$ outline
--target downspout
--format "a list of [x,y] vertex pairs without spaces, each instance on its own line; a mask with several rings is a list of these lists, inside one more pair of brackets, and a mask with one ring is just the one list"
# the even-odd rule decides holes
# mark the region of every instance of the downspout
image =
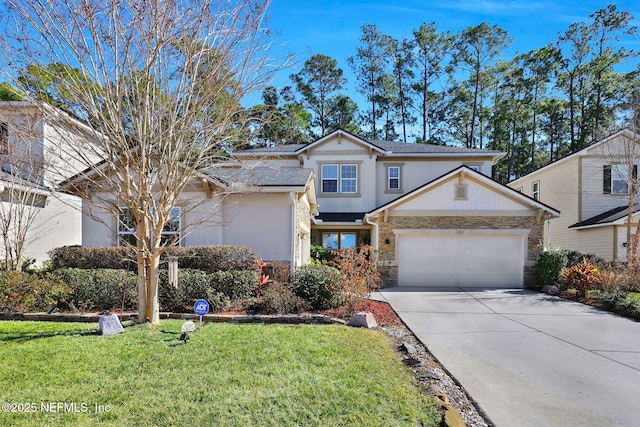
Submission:
[[375,252],[377,253],[379,248],[379,240],[378,236],[379,232],[378,225],[377,223],[370,220],[370,214],[366,213],[364,217],[364,222],[372,226],[372,239],[371,237],[373,247]]
[[548,218],[547,221],[547,251],[551,251],[551,225],[550,218]]
[[296,215],[296,192],[290,192],[289,195],[292,203],[291,214],[291,244],[290,265],[290,269],[292,275],[295,272],[296,262],[296,224],[297,220]]

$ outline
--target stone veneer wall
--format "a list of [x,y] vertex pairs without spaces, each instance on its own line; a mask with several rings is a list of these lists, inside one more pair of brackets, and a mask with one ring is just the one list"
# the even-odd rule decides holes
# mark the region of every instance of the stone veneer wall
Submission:
[[[397,286],[398,270],[397,263],[395,259],[396,237],[393,232],[394,229],[530,229],[527,245],[527,259],[523,270],[524,280],[524,285],[528,287],[533,285],[533,265],[537,256],[543,250],[543,232],[544,220],[538,221],[535,216],[389,216],[387,222],[379,221],[379,267],[383,280],[383,285],[390,286]],[[384,243],[388,238],[389,244]]]

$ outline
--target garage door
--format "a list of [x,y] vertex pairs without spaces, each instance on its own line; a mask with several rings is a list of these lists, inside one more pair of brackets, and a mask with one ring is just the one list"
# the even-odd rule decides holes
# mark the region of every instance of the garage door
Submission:
[[521,234],[453,234],[418,234],[398,235],[398,285],[403,286],[436,286],[455,287],[459,286],[482,287],[499,287],[504,288],[523,287],[523,272],[525,236]]

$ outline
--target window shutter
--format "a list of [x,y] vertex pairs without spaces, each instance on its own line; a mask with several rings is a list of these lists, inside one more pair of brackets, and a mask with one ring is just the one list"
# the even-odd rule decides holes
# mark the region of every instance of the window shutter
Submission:
[[604,165],[603,168],[603,194],[611,194],[611,166],[609,165]]

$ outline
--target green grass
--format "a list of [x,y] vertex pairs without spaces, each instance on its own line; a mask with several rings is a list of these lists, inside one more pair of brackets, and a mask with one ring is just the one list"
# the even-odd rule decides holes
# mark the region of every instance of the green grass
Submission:
[[[35,405],[36,413],[0,413],[0,425],[53,426],[135,426],[393,426],[437,425],[439,417],[431,400],[424,395],[394,350],[391,341],[381,332],[337,326],[247,325],[207,324],[194,333],[186,345],[177,340],[182,321],[165,321],[158,327],[137,325],[126,328],[125,334],[114,336],[98,336],[96,324],[28,322],[0,322],[0,402]],[[53,402],[75,403],[77,413],[72,406],[55,413],[42,411]],[[96,404],[110,411],[96,412]]]

